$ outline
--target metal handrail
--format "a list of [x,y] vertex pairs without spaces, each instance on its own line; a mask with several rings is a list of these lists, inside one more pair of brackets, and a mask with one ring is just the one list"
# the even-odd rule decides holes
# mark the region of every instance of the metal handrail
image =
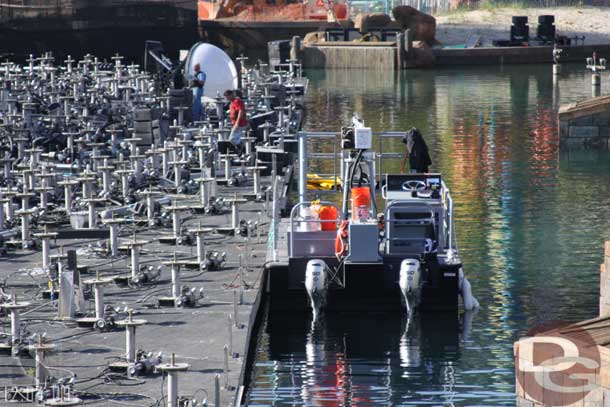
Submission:
[[[299,151],[300,168],[304,169],[302,176],[306,177],[307,162],[308,158],[319,159],[330,158],[334,158],[333,173],[328,175],[334,179],[337,186],[337,181],[343,175],[342,162],[337,166],[337,160],[342,150],[337,151],[337,138],[341,136],[339,132],[308,132],[302,131],[297,134],[297,139],[304,139],[303,143],[299,145],[299,149],[304,148],[308,151],[303,152]],[[389,132],[374,132],[373,136],[378,137],[378,151],[374,151],[375,155],[376,166],[379,170],[379,179],[383,173],[383,163],[384,159],[395,159],[404,157],[402,153],[392,152],[383,152],[383,140],[390,138],[404,138],[407,132],[397,132],[391,131]],[[309,152],[307,141],[310,139],[334,139],[333,147],[334,151],[332,153],[314,152]],[[318,191],[318,193],[332,193],[337,192],[336,186],[332,189],[327,191]],[[303,194],[307,188],[306,186],[307,180],[305,179],[302,186],[303,190],[299,194]],[[336,172],[340,169],[341,176]]]
[[384,139],[389,138],[403,138],[406,136],[406,132],[384,132],[380,133],[374,133],[372,134],[378,136],[378,151],[376,155],[378,159],[378,165],[380,177],[382,176],[383,172],[383,158],[403,158],[404,154],[394,152],[384,153],[383,150],[383,143]]
[[[289,248],[290,246],[290,254],[294,253],[293,247],[294,233],[294,216],[297,209],[307,204],[311,205],[313,201],[304,201],[296,204],[291,210],[289,223],[290,237]],[[315,219],[307,220],[301,220],[298,222],[321,223],[329,223],[333,222],[336,223],[341,220],[341,210],[334,203],[327,201],[318,201],[322,205],[329,206],[333,206],[337,209],[338,217],[332,221],[332,219],[326,220]]]

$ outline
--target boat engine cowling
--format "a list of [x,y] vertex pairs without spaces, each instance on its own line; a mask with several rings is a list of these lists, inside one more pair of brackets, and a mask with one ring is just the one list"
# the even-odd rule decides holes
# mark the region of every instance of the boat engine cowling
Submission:
[[318,317],[326,302],[328,288],[328,284],[326,272],[328,268],[325,262],[319,259],[314,259],[307,262],[305,277],[305,287],[310,300],[313,312],[314,320]]
[[408,312],[418,305],[421,297],[422,277],[421,265],[419,261],[415,259],[406,259],[401,262],[399,281],[399,286]]

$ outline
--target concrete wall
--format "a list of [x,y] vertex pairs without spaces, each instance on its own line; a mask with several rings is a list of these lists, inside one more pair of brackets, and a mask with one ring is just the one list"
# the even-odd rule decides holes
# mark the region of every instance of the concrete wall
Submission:
[[561,145],[567,148],[590,147],[608,148],[609,144],[608,140],[610,137],[610,112],[605,112],[571,120],[560,121],[560,135]]
[[303,51],[303,63],[306,68],[312,68],[321,69],[330,68],[353,69],[370,69],[393,70],[398,69],[398,63],[395,46],[389,46],[347,45],[343,46],[339,45],[331,45],[327,46],[321,45],[306,46]]
[[606,96],[602,96],[573,104],[562,106],[559,111],[558,116],[558,123],[560,138],[560,144],[562,148],[600,148],[605,149],[610,148],[610,99]]
[[610,316],[610,241],[606,241],[604,249],[604,262],[600,266],[600,292],[599,315],[601,317],[606,317]]

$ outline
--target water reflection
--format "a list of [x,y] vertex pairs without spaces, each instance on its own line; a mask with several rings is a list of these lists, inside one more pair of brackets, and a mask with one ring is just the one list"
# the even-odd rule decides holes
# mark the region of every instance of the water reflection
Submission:
[[[585,151],[559,154],[556,115],[558,106],[591,96],[590,76],[579,66],[564,66],[562,76],[554,82],[550,66],[496,67],[394,73],[349,71],[309,72],[311,82],[306,129],[336,131],[357,110],[373,130],[404,130],[417,125],[423,132],[430,148],[434,169],[443,173],[454,197],[457,236],[464,267],[483,308],[472,322],[472,332],[456,342],[452,353],[439,338],[453,338],[458,329],[438,325],[433,329],[418,327],[419,333],[404,335],[395,316],[361,316],[348,320],[338,317],[319,334],[308,339],[308,322],[293,326],[271,320],[261,337],[251,405],[456,405],[514,405],[513,342],[533,324],[552,319],[581,320],[597,315],[599,265],[603,256],[603,241],[610,238],[610,156],[607,152]],[[388,171],[399,171],[400,160],[384,163]],[[400,152],[405,147],[397,140],[390,148]],[[309,362],[306,344],[311,342],[313,361]],[[603,81],[602,93],[609,93],[608,81]]]
[[460,358],[460,324],[456,315],[435,315],[429,319],[416,316],[408,325],[406,318],[396,314],[360,314],[328,314],[321,323],[314,326],[306,316],[279,314],[269,316],[263,338],[264,348],[258,349],[274,363],[259,362],[256,367],[254,389],[250,396],[250,406],[265,405],[348,406],[387,406],[419,404],[422,396],[431,404],[451,405],[460,392],[455,386],[457,382],[454,362]]

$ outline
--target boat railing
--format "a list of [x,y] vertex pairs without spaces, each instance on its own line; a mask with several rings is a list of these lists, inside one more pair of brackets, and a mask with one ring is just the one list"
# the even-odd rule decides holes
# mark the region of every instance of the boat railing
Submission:
[[[297,217],[298,210],[306,205],[312,205],[313,201],[298,202],[291,210],[289,222],[289,255],[292,256],[294,252],[295,220],[296,215]],[[295,222],[301,224],[314,223],[318,224],[329,223],[333,223],[337,224],[341,219],[341,210],[334,203],[327,201],[316,201],[321,205],[327,206],[331,206],[336,209],[338,214],[336,219],[300,219]]]
[[[299,201],[304,203],[307,199],[307,176],[309,160],[324,159],[324,160],[333,159],[333,167],[331,173],[318,173],[321,177],[334,180],[333,186],[327,190],[316,191],[316,193],[338,193],[339,181],[344,173],[344,165],[343,161],[345,150],[338,148],[340,141],[340,133],[336,132],[308,132],[302,131],[297,134],[299,153]],[[376,132],[372,134],[377,141],[377,150],[375,153],[376,168],[378,168],[379,179],[383,176],[384,161],[391,159],[400,159],[404,157],[404,153],[392,151],[388,152],[384,151],[386,141],[394,139],[401,139],[406,136],[406,132],[396,132],[390,131],[386,132]],[[332,142],[331,148],[326,148],[333,151],[319,151],[325,149],[320,145],[316,145],[316,151],[311,151],[309,140],[315,140],[328,141]]]

